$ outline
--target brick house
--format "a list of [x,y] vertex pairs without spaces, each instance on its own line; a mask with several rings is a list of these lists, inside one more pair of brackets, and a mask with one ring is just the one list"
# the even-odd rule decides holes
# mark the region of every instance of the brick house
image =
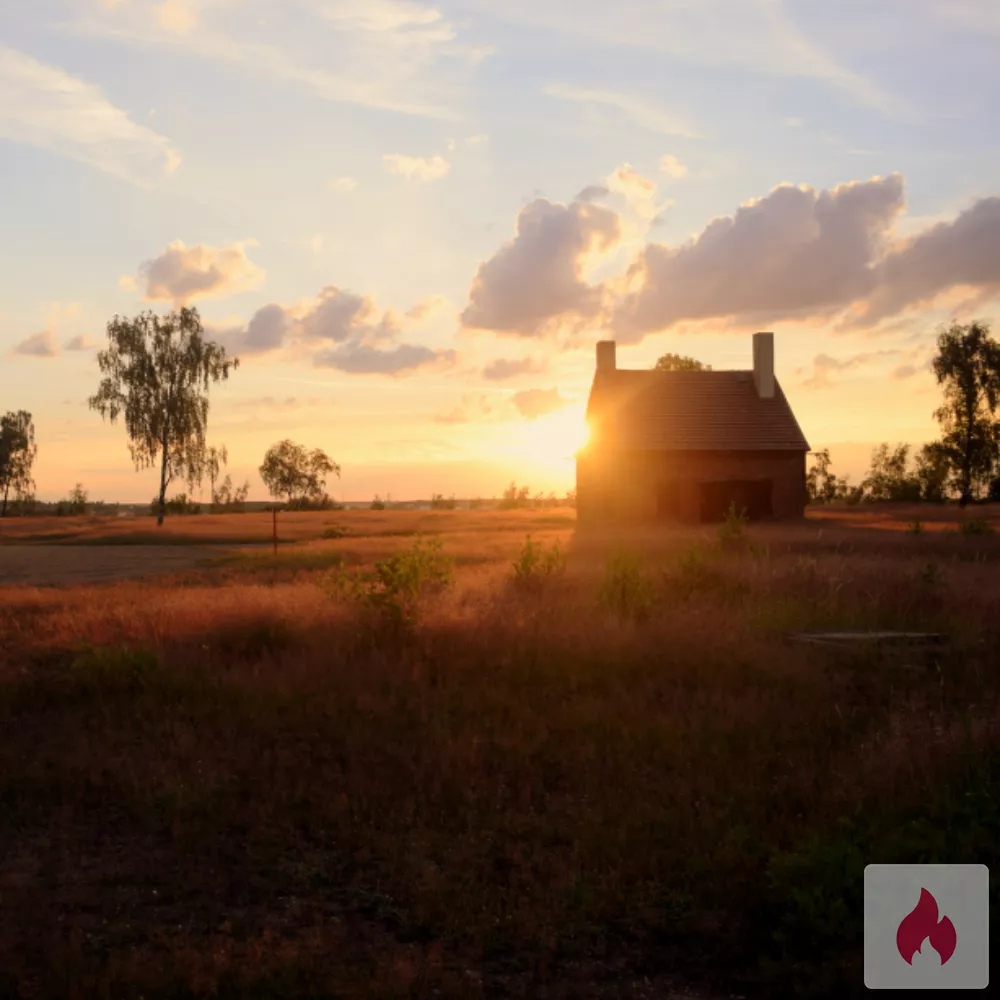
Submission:
[[591,439],[577,455],[577,507],[579,520],[676,521],[693,522],[721,520],[733,501],[753,519],[803,517],[806,503],[806,456],[810,448],[774,375],[773,333],[758,333],[753,336],[753,370],[741,371],[694,371],[618,370],[615,341],[598,341],[596,370],[586,410]]

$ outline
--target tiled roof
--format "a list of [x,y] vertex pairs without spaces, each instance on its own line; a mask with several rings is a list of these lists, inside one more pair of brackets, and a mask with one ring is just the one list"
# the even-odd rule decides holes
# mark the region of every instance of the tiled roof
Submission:
[[751,371],[683,371],[617,370],[596,373],[588,404],[587,415],[595,445],[606,444],[614,447],[649,450],[809,450],[808,444],[776,379],[774,398],[759,399]]

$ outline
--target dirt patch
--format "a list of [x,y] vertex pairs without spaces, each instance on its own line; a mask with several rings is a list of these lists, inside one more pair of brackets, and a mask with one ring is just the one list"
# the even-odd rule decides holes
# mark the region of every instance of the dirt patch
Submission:
[[185,571],[205,564],[221,555],[220,549],[201,546],[149,546],[35,545],[11,546],[0,546],[0,585],[45,586],[103,582]]

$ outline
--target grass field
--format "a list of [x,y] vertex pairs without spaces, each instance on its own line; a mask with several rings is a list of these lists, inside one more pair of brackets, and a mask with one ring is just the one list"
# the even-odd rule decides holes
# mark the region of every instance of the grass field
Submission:
[[[158,531],[153,520],[15,519],[0,524],[0,570],[12,553],[101,554],[108,545],[144,546],[143,571],[157,571],[157,552],[194,545],[211,564],[144,579],[56,587],[0,586],[0,996],[289,997],[670,997],[686,985],[700,996],[860,996],[862,870],[866,862],[995,862],[1000,835],[999,535],[958,533],[954,507],[820,509],[799,525],[754,525],[723,540],[713,528],[577,532],[572,511],[335,512],[279,515],[280,550],[244,547],[270,540],[270,515],[176,517]],[[789,643],[788,631],[810,628],[912,628],[947,633],[949,648],[934,655],[846,654]],[[379,562],[390,592],[370,582],[336,588],[336,575],[366,573]],[[450,580],[441,576],[431,536],[451,562]],[[544,558],[523,552],[528,533]],[[556,542],[566,558],[544,559]]]

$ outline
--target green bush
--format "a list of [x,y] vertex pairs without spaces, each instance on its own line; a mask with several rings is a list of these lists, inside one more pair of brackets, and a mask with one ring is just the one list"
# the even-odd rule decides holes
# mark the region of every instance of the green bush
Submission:
[[373,624],[397,632],[415,625],[418,619],[420,601],[427,596],[440,592],[451,583],[453,572],[452,560],[443,554],[441,539],[433,538],[427,541],[418,536],[410,549],[376,562],[372,571],[352,571],[340,566],[327,577],[324,587],[331,596],[356,602],[371,616]]
[[563,574],[566,567],[565,556],[557,540],[547,549],[544,544],[534,542],[528,534],[517,559],[513,564],[513,581],[519,588],[534,589],[541,585],[544,581]]
[[622,618],[640,622],[646,620],[651,613],[655,598],[655,590],[652,579],[642,560],[638,555],[623,550],[616,553],[609,559],[599,593],[599,602],[605,608]]

